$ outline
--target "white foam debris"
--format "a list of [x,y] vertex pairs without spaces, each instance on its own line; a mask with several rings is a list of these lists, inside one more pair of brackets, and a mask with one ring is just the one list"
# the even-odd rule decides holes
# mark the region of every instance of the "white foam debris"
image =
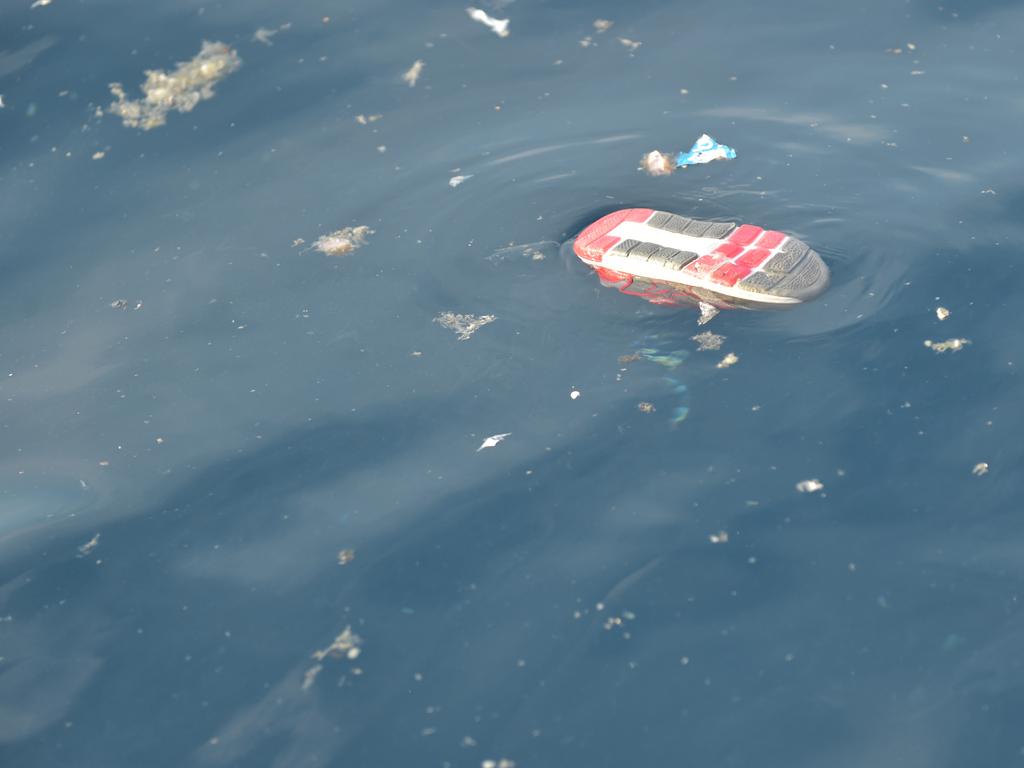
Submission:
[[739,361],[739,357],[734,353],[731,352],[726,354],[724,358],[716,364],[716,368],[722,369],[730,367]]
[[369,226],[361,225],[354,227],[347,227],[321,236],[313,243],[311,247],[329,256],[341,256],[352,252],[365,245],[368,236],[375,233]]
[[44,7],[50,5],[54,0],[34,0],[34,1],[30,6],[30,10],[38,7]]
[[457,187],[464,182],[469,179],[473,177],[473,173],[468,175],[457,175],[450,178],[448,182],[449,186],[453,188]]
[[923,345],[938,353],[943,353],[949,351],[959,351],[972,342],[968,339],[964,338],[952,338],[944,341],[938,342],[930,340],[925,340]]
[[508,28],[510,19],[497,19],[492,17],[483,10],[472,7],[467,7],[466,11],[470,18],[485,25],[500,37],[504,38],[510,35]]
[[601,34],[611,29],[614,24],[613,20],[599,19],[594,20],[593,26],[597,33]]
[[617,41],[632,52],[633,52],[643,44],[641,41],[636,41],[628,38],[620,37]]
[[89,541],[78,547],[78,551],[82,557],[89,554],[98,546],[100,539],[100,534],[96,533]]
[[675,169],[675,160],[671,155],[655,150],[642,155],[640,169],[653,176],[658,176],[671,174]]
[[989,464],[986,462],[978,462],[972,469],[972,474],[976,476],[982,476],[988,473],[989,469]]
[[729,533],[723,530],[709,535],[709,541],[714,544],[724,543],[728,543],[729,539]]
[[823,490],[824,484],[817,479],[808,479],[796,483],[795,487],[798,492],[805,493],[813,493]]
[[381,114],[372,114],[368,115],[360,114],[355,117],[355,121],[360,124],[365,125],[375,122],[383,117]]
[[575,400],[581,396],[581,392],[576,389],[572,389],[569,394],[570,399]]
[[705,302],[699,302],[698,307],[700,312],[700,316],[698,320],[698,325],[702,326],[708,323],[718,314],[720,310],[712,304]]
[[698,351],[710,351],[719,350],[726,339],[725,335],[716,334],[710,331],[706,331],[691,337],[691,340],[698,342]]
[[947,319],[950,315],[950,310],[944,307],[940,306],[936,308],[935,313],[937,317],[940,321]]
[[501,433],[486,437],[478,448],[476,452],[479,452],[485,449],[492,448],[496,446],[512,434],[510,433]]
[[280,25],[278,28],[271,29],[259,27],[253,35],[252,40],[268,46],[273,46],[272,38],[280,32],[291,28],[291,23],[289,22]]
[[407,83],[411,87],[415,87],[420,77],[425,66],[425,63],[421,60],[416,60],[413,64],[402,76],[402,80]]
[[497,319],[495,315],[485,315],[459,314],[449,311],[445,311],[436,316],[433,321],[456,333],[459,340],[467,340],[479,329]]
[[214,95],[214,85],[238,69],[242,63],[237,53],[225,43],[204,41],[198,54],[191,60],[179,63],[171,74],[161,70],[146,70],[146,80],[142,85],[143,99],[129,100],[121,83],[110,83],[109,88],[116,100],[109,106],[107,111],[121,117],[125,126],[148,130],[164,125],[169,112],[174,111],[185,113],[192,111],[201,101],[211,99]]

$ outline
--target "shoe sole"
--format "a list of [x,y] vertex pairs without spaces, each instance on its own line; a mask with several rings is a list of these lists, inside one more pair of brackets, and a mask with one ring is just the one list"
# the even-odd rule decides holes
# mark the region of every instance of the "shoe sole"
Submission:
[[[632,208],[610,213],[585,228],[574,241],[574,251],[581,260],[598,270],[602,279],[631,294],[648,282],[668,285],[651,291],[646,288],[638,294],[662,303],[677,303],[672,299],[706,301],[717,305],[763,308],[801,304],[817,297],[829,286],[829,270],[818,254],[803,242],[784,233],[750,225],[697,220],[651,209]],[[673,288],[683,296],[672,297]]]

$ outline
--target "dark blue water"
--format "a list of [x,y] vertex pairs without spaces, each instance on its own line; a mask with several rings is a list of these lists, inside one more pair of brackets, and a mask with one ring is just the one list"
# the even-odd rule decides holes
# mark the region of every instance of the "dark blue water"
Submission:
[[[531,766],[1012,766],[1024,761],[1024,521],[1021,514],[1024,203],[1022,48],[1024,5],[1017,2],[714,3],[517,1],[483,8],[512,24],[505,40],[468,18],[461,3],[57,0],[35,8],[20,0],[0,9],[0,758],[2,766],[482,766],[489,760]],[[695,311],[658,307],[605,288],[559,245],[599,214],[628,205],[784,229],[816,247],[832,269],[833,287],[816,303],[784,313],[723,312],[707,328],[727,337],[720,351],[697,351]],[[145,73],[192,59],[205,39],[230,45],[242,63],[193,108],[144,131],[109,113],[112,81],[137,100]],[[685,149],[705,130],[738,150],[739,158],[653,179],[635,170],[644,151]],[[357,224],[375,230],[362,248],[334,258],[309,247],[319,236]],[[433,319],[444,311],[497,317],[463,342]],[[972,343],[941,354],[923,344],[954,338]],[[417,59],[425,63],[415,88],[400,79]],[[486,436],[512,433],[493,448],[477,451]],[[801,494],[794,485],[812,478],[825,488]]]

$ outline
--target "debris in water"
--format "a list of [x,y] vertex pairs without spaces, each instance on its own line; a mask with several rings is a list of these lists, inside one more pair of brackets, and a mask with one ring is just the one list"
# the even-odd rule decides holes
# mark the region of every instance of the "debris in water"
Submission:
[[611,29],[615,22],[605,19],[597,19],[593,22],[593,26],[597,33],[601,34]]
[[365,245],[367,236],[374,234],[374,230],[364,225],[353,227],[347,227],[319,237],[311,247],[329,256],[341,256],[352,252]]
[[175,111],[185,113],[192,111],[201,101],[214,97],[214,85],[239,68],[242,62],[236,52],[225,43],[204,41],[198,54],[190,61],[178,63],[177,68],[169,74],[161,70],[146,70],[146,79],[142,86],[144,98],[140,100],[129,100],[121,83],[114,82],[108,86],[116,100],[107,108],[110,113],[121,116],[124,126],[148,130],[164,125],[168,112]]
[[7,106],[6,105],[3,100],[3,96],[4,95],[0,94],[0,108],[4,108]]
[[569,392],[570,399],[574,400],[578,399],[581,395],[580,391],[576,389],[574,389]]
[[136,311],[140,310],[143,306],[143,302],[137,300],[134,304],[130,304],[126,299],[118,299],[111,302],[110,305],[111,309],[126,310],[131,306]]
[[30,10],[38,7],[44,7],[50,5],[54,0],[34,0],[34,1],[30,6]]
[[649,402],[643,401],[638,403],[637,407],[640,412],[646,414],[650,414],[656,411],[655,405]]
[[952,338],[945,341],[939,342],[934,342],[930,340],[926,340],[922,343],[927,347],[938,353],[943,353],[949,351],[959,351],[972,342],[968,339],[964,338]]
[[950,315],[950,310],[941,306],[936,308],[935,312],[937,317],[941,321],[947,319]]
[[698,164],[703,164],[720,159],[733,159],[737,156],[735,150],[725,145],[720,144],[707,134],[702,134],[695,142],[689,151],[679,153],[676,159],[676,166],[681,167]]
[[92,552],[99,544],[100,534],[96,533],[89,541],[78,547],[79,556],[85,556]]
[[972,474],[975,476],[982,476],[988,473],[989,469],[989,464],[986,462],[978,462],[972,469]]
[[316,664],[305,671],[301,688],[303,690],[307,690],[315,683],[316,678],[323,668],[323,664]]
[[374,114],[368,115],[360,114],[355,117],[356,122],[362,125],[366,125],[377,121],[382,118],[382,114]]
[[509,36],[509,19],[497,19],[490,16],[484,11],[473,7],[468,7],[466,10],[470,18],[483,24],[492,30],[494,33],[503,38]]
[[502,433],[500,434],[496,434],[486,438],[478,448],[476,452],[479,452],[485,449],[492,448],[496,446],[512,434],[510,433]]
[[724,543],[728,543],[729,539],[729,534],[725,531],[719,531],[718,533],[714,533],[709,535],[709,541],[715,544]]
[[586,36],[578,42],[581,47],[587,48],[593,45],[596,45],[593,40],[590,36]]
[[726,354],[724,358],[716,364],[716,368],[722,369],[730,367],[739,361],[739,356],[731,352]]
[[698,342],[698,351],[712,351],[720,349],[726,338],[724,335],[720,335],[709,331],[705,331],[691,337],[691,340]]
[[637,41],[622,37],[617,40],[632,52],[634,52],[642,45],[642,41]]
[[352,631],[349,625],[343,630],[330,645],[323,649],[314,651],[311,657],[320,663],[329,656],[333,658],[345,658],[352,660],[357,659],[361,652],[362,639]]
[[442,326],[457,333],[459,340],[467,340],[479,329],[497,319],[495,315],[485,315],[477,316],[470,314],[457,314],[446,310],[433,319]]
[[416,60],[412,66],[402,75],[402,80],[407,83],[411,87],[415,87],[425,65],[425,63],[421,60]]
[[823,483],[816,479],[809,479],[798,482],[795,487],[798,492],[805,493],[813,493],[821,490],[825,487]]
[[515,768],[516,765],[514,761],[506,758],[502,758],[497,760],[490,759],[486,759],[481,762],[481,768]]
[[713,305],[705,302],[699,302],[698,307],[700,312],[700,316],[698,320],[698,325],[702,326],[708,323],[721,311]]
[[105,151],[95,151],[91,157],[91,159],[96,160],[103,159],[106,153]]
[[355,558],[355,549],[347,548],[339,551],[337,559],[340,566],[345,566],[352,562]]
[[275,29],[258,28],[253,35],[252,40],[268,46],[273,46],[272,38],[280,32],[291,28],[291,23],[289,22],[281,25]]
[[525,258],[531,261],[544,261],[549,255],[557,255],[560,244],[554,241],[539,241],[531,244],[514,245],[499,249],[486,258],[490,261],[496,263],[513,259]]
[[470,174],[468,175],[457,175],[450,178],[448,183],[450,187],[454,188],[458,186],[467,180],[474,176]]
[[674,161],[669,154],[655,150],[642,155],[640,169],[653,176],[658,176],[671,174],[675,167]]

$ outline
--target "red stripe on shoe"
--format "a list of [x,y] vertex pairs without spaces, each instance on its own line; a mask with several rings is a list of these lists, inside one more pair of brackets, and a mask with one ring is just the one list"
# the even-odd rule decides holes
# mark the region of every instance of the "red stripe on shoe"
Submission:
[[757,241],[756,245],[761,248],[772,249],[778,247],[787,236],[784,233],[776,231],[765,231]]
[[766,260],[770,255],[770,249],[757,247],[747,249],[736,261],[736,263],[750,268],[756,268]]
[[719,267],[711,276],[712,281],[729,286],[733,286],[736,282],[750,274],[751,270],[749,267],[736,263],[726,263]]
[[743,247],[733,243],[726,242],[719,245],[714,251],[714,253],[720,254],[731,259],[734,258],[743,251]]
[[737,228],[728,239],[729,242],[744,246],[749,245],[764,231],[762,228],[752,225],[744,224]]
[[654,212],[652,209],[623,209],[606,215],[584,229],[576,238],[573,248],[578,257],[587,261],[601,261],[605,252],[617,242],[619,238],[606,239],[609,233],[623,221],[646,222]]

